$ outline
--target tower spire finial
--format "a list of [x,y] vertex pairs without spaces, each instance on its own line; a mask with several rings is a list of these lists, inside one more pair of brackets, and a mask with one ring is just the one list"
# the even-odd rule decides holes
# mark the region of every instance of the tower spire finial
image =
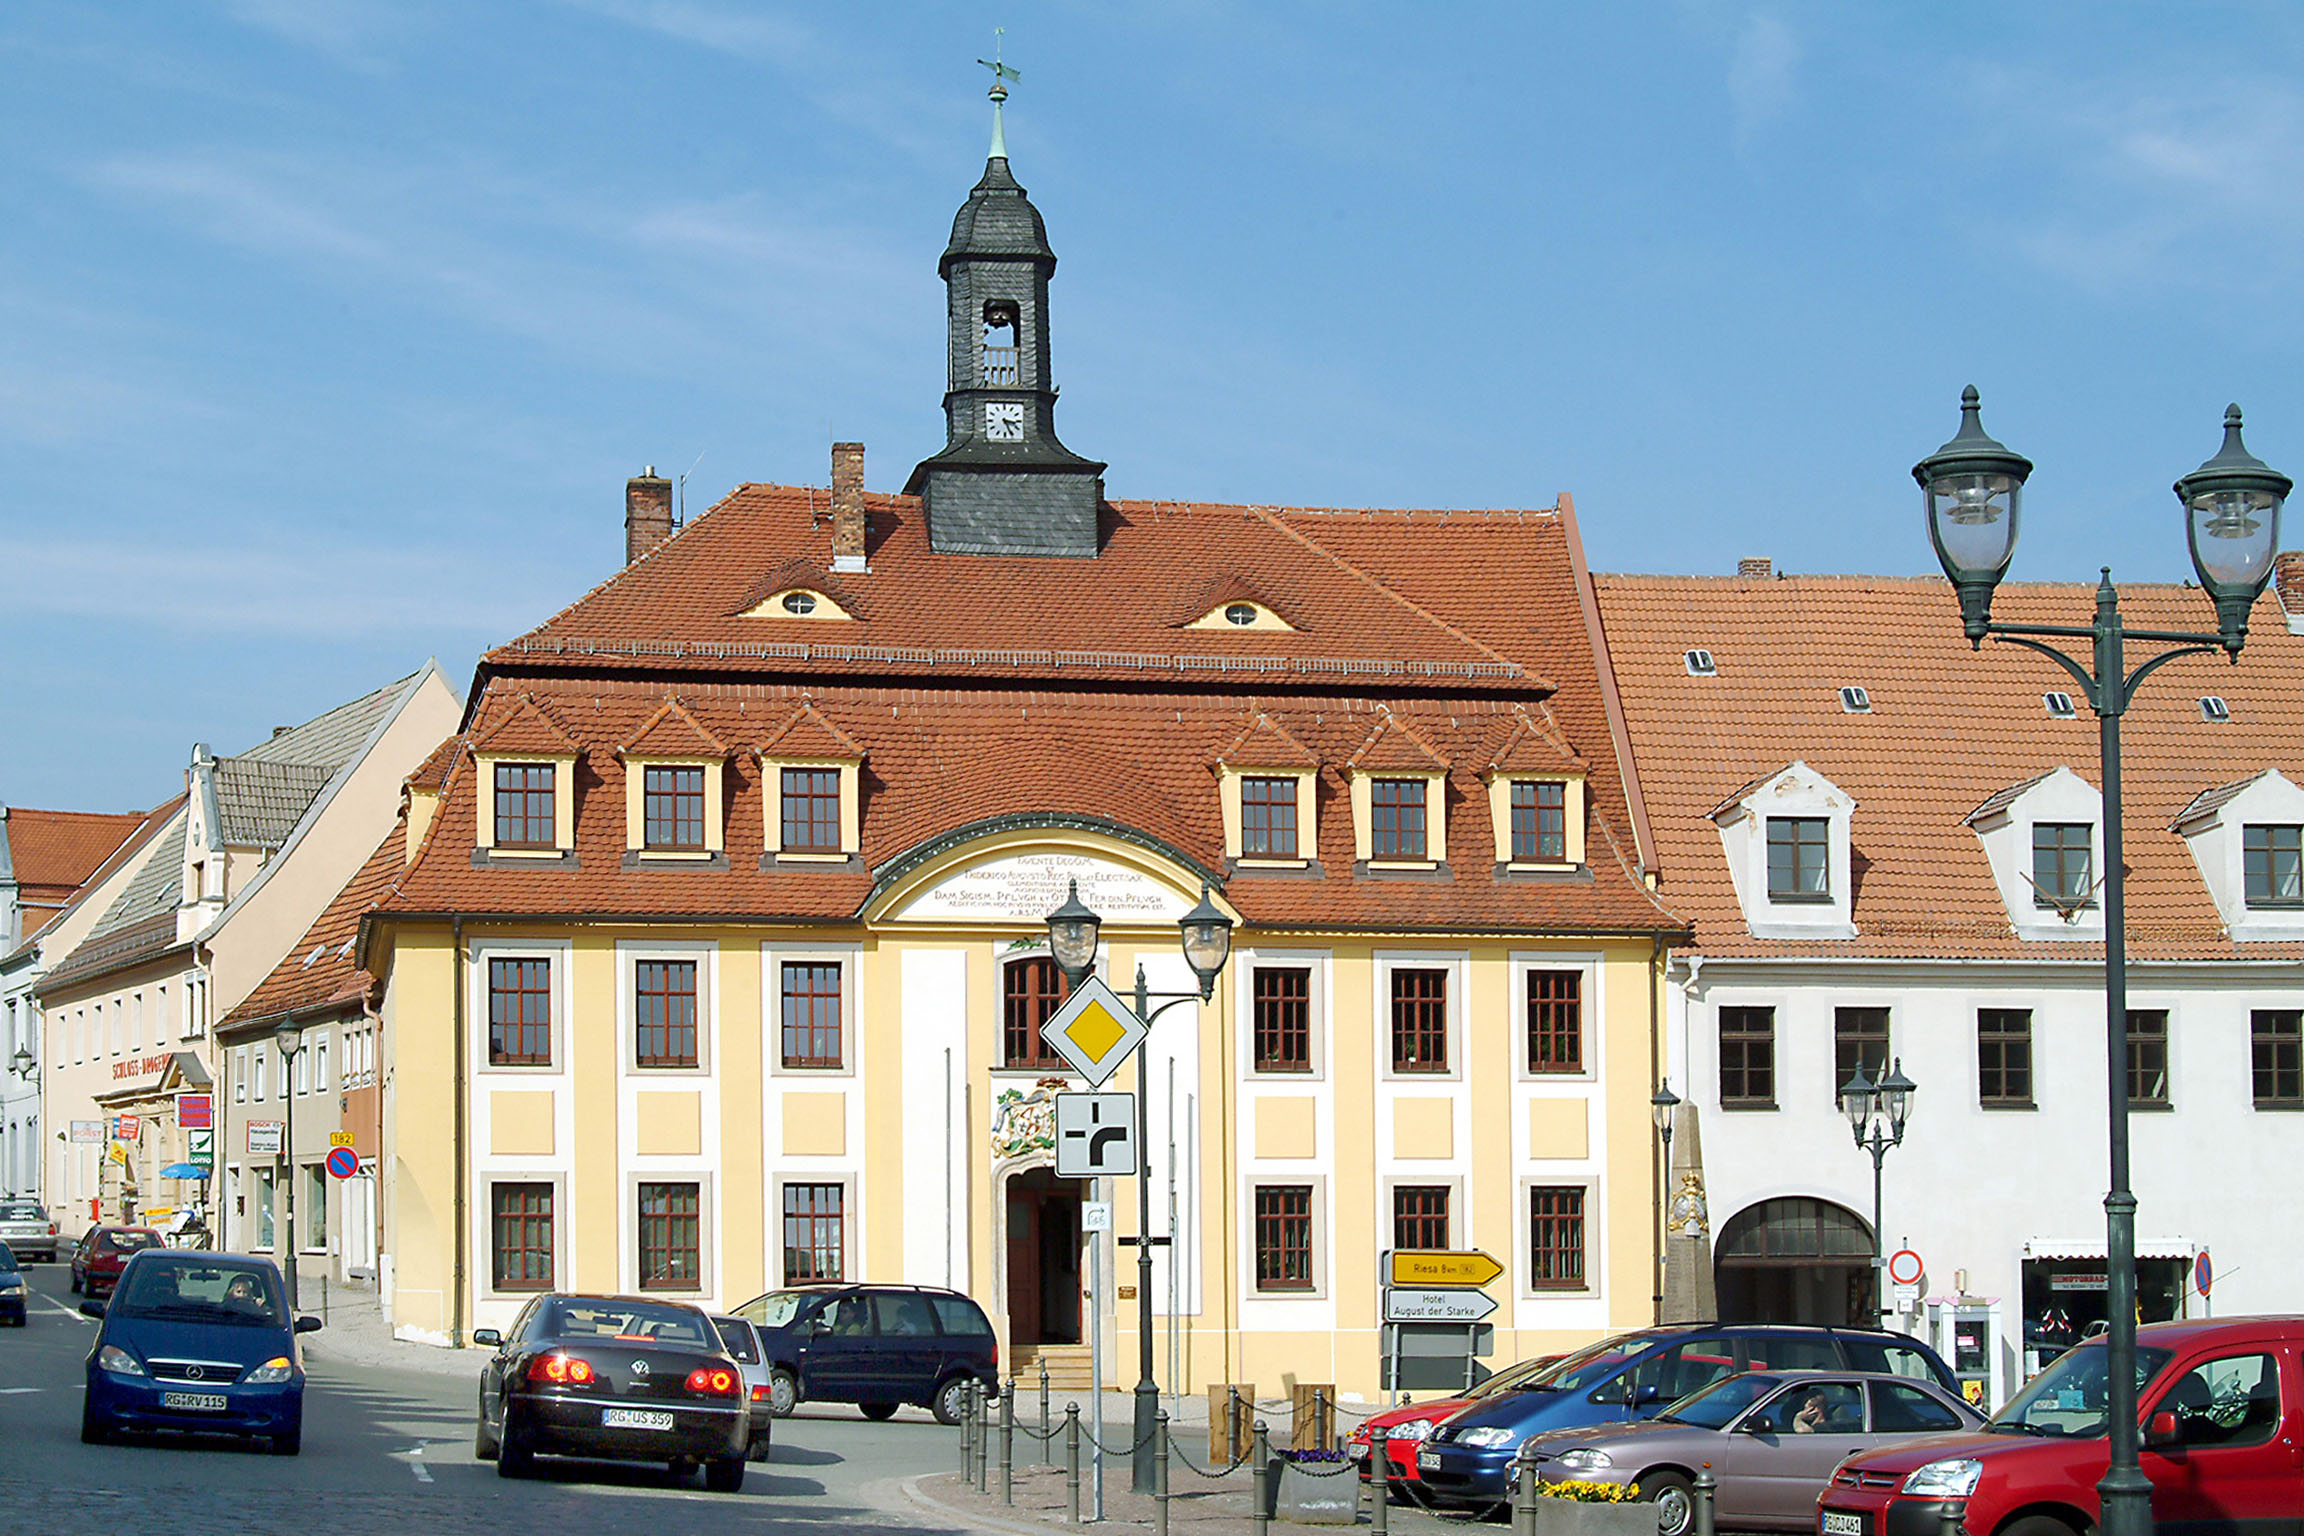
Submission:
[[988,93],[995,109],[989,159],[1007,159],[1001,106],[1008,94],[1006,81],[1021,79],[1020,71],[1002,63],[1002,39],[1005,27],[995,27],[995,59],[991,61],[978,60],[979,64],[993,71],[993,83]]

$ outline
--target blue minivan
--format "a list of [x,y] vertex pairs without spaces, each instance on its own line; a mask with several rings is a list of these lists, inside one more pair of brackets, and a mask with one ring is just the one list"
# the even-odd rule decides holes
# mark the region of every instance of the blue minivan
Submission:
[[787,1416],[800,1401],[853,1403],[871,1420],[885,1420],[903,1403],[927,1407],[943,1424],[958,1424],[972,1387],[998,1385],[998,1344],[982,1308],[962,1293],[933,1286],[822,1284],[773,1291],[730,1310],[753,1325],[769,1362],[769,1404],[775,1417]]
[[1730,1374],[1759,1369],[1817,1369],[1889,1372],[1933,1381],[1957,1393],[1954,1375],[1938,1355],[1918,1339],[1894,1331],[1783,1324],[1685,1324],[1644,1329],[1606,1339],[1562,1359],[1518,1389],[1470,1407],[1438,1426],[1418,1454],[1418,1479],[1425,1497],[1436,1504],[1485,1507],[1510,1497],[1512,1460],[1522,1442],[1534,1433],[1650,1417],[1676,1400]]
[[290,1317],[279,1270],[270,1259],[158,1248],[132,1254],[109,1301],[85,1301],[80,1311],[102,1322],[87,1361],[82,1441],[106,1444],[123,1430],[237,1434],[264,1439],[278,1454],[295,1455],[300,1449],[304,1375],[295,1336],[320,1329],[318,1317]]

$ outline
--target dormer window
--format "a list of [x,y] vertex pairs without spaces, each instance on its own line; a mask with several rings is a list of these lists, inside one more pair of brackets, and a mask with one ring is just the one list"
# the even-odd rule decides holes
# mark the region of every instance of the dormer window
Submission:
[[1510,786],[1510,818],[1511,860],[1517,863],[1559,863],[1567,860],[1567,785],[1564,781],[1516,780]]
[[1244,775],[1241,780],[1241,851],[1242,857],[1288,859],[1298,858],[1298,803],[1300,784],[1297,775]]
[[1684,664],[1689,675],[1700,677],[1710,677],[1718,675],[1713,652],[1703,648],[1691,648],[1684,652]]
[[796,616],[804,617],[813,613],[817,606],[817,599],[813,593],[802,591],[784,593],[780,604],[786,613]]
[[2043,942],[2095,942],[2104,936],[2104,913],[2095,898],[2097,829],[2102,825],[2103,802],[2097,789],[2066,767],[2060,767],[1993,793],[1964,819],[1980,840],[2011,931],[2020,940]]
[[705,768],[700,764],[644,767],[643,778],[645,848],[652,850],[701,851],[705,846]]
[[841,773],[837,767],[785,767],[780,770],[780,816],[783,850],[802,853],[838,853],[841,848]]
[[1425,816],[1428,782],[1422,778],[1376,778],[1370,784],[1371,832],[1371,859],[1376,860],[1424,860],[1427,856]]
[[811,703],[803,702],[755,750],[761,769],[764,847],[762,869],[778,866],[848,866],[860,853],[860,780],[864,751],[853,738],[827,720]]
[[498,763],[494,765],[494,843],[497,848],[550,850],[556,846],[555,763]]
[[730,750],[701,725],[677,698],[668,698],[617,751],[624,764],[627,862],[670,864],[701,861],[717,866],[725,861],[725,765]]
[[1750,782],[1711,811],[1748,933],[1757,939],[1856,939],[1852,878],[1854,799],[1804,762],[1796,760],[1774,773]]
[[1829,818],[1820,817],[1769,817],[1767,822],[1768,894],[1770,902],[1805,903],[1831,902]]
[[1228,604],[1223,611],[1225,622],[1237,627],[1248,627],[1254,625],[1260,613],[1255,604],[1243,602]]
[[2093,828],[2091,823],[2038,822],[2033,825],[2033,882],[2036,906],[2067,912],[2092,905],[2094,888],[2092,852]]
[[2243,859],[2245,899],[2250,908],[2304,908],[2304,825],[2245,825],[2243,835]]
[[2062,691],[2049,691],[2041,696],[2046,713],[2053,718],[2066,719],[2074,718],[2076,712],[2072,695]]
[[1839,697],[1843,711],[1849,713],[1862,713],[1871,712],[1872,706],[1867,689],[1861,686],[1844,686],[1839,689]]
[[2199,707],[2204,720],[2213,723],[2221,723],[2229,720],[2230,712],[2227,700],[2220,696],[2203,696],[2198,699]]

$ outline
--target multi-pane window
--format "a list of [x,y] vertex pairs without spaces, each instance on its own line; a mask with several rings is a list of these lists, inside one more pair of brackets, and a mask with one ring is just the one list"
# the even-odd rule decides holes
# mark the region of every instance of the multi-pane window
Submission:
[[1004,974],[1003,1064],[1013,1068],[1068,1070],[1068,1064],[1043,1039],[1042,1026],[1060,1007],[1069,990],[1061,970],[1051,958],[1039,957],[1010,962]]
[[838,1183],[792,1183],[783,1187],[784,1279],[787,1284],[844,1280],[844,1187]]
[[1425,1186],[1401,1185],[1393,1189],[1393,1248],[1405,1250],[1446,1250],[1450,1247],[1449,1228],[1450,1187],[1445,1185]]
[[1533,1289],[1582,1289],[1585,1285],[1585,1190],[1580,1186],[1538,1186],[1531,1189],[1529,1283]]
[[1256,1283],[1259,1290],[1310,1290],[1314,1288],[1312,1244],[1312,1187],[1307,1185],[1261,1185],[1254,1190],[1254,1216]]
[[1448,972],[1444,969],[1396,967],[1391,972],[1391,1059],[1394,1072],[1444,1072],[1448,1070]]
[[1564,862],[1567,856],[1566,819],[1566,783],[1558,781],[1514,781],[1510,787],[1511,858],[1515,862]]
[[2304,825],[2247,825],[2243,834],[2245,901],[2251,907],[2304,906]]
[[2169,1108],[2168,1011],[2162,1010],[2132,1010],[2128,1013],[2126,1045],[2129,1101],[2132,1107]]
[[1980,1103],[1987,1107],[2032,1107],[2032,1019],[2030,1009],[1979,1009],[1977,1019],[1978,1078]]
[[1371,782],[1371,856],[1375,859],[1422,859],[1426,857],[1426,807],[1427,781],[1421,778],[1401,779],[1378,778]]
[[639,1230],[639,1284],[644,1289],[699,1289],[701,1282],[700,1253],[700,1188],[695,1182],[641,1184],[638,1188]]
[[2286,1009],[2258,1009],[2251,1012],[2252,1084],[2254,1102],[2258,1108],[2304,1108],[2304,1012]]
[[1723,1108],[1774,1108],[1774,1008],[1739,1006],[1719,1009],[1719,1097]]
[[2089,823],[2042,823],[2033,825],[2033,880],[2036,906],[2071,909],[2089,904],[2093,892],[2092,855],[2093,826]]
[[1572,970],[1531,970],[1527,972],[1528,1070],[1532,1073],[1580,1073],[1583,1069],[1582,1052],[1581,971]]
[[704,768],[695,765],[647,766],[643,768],[643,813],[645,846],[652,849],[701,850],[705,845]]
[[552,848],[556,841],[554,763],[499,763],[494,766],[494,846],[510,848]]
[[1767,820],[1768,894],[1772,902],[1830,901],[1828,817],[1774,817]]
[[488,963],[489,1005],[489,1061],[492,1066],[549,1065],[551,1045],[550,962],[542,958],[491,958]]
[[783,768],[780,775],[781,845],[784,850],[802,852],[837,852],[841,849],[840,770],[836,768]]
[[1877,1084],[1888,1069],[1890,1010],[1877,1007],[1846,1007],[1835,1010],[1834,1032],[1835,1046],[1835,1074],[1832,1089],[1836,1103],[1840,1089],[1861,1069],[1867,1080]]
[[1241,784],[1242,855],[1249,857],[1293,858],[1298,856],[1297,812],[1299,780],[1293,776],[1245,776]]
[[1309,967],[1259,966],[1254,969],[1252,984],[1255,1071],[1263,1072],[1308,1072],[1312,1070],[1310,1012],[1310,971]]
[[554,1283],[554,1188],[549,1182],[495,1183],[491,1187],[492,1260],[493,1288],[498,1291],[551,1290]]
[[638,962],[635,968],[635,1065],[641,1067],[695,1067],[698,1063],[697,994],[697,962],[690,960]]
[[844,1065],[841,1023],[841,966],[836,962],[788,962],[781,964],[782,1028],[782,1065],[788,1068],[836,1068]]

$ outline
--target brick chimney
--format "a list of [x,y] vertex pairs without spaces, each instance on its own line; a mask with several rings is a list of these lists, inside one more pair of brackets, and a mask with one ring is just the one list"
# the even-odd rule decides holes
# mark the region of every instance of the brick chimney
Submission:
[[869,570],[865,562],[866,521],[864,503],[864,445],[856,442],[835,442],[831,449],[832,478],[831,499],[833,571],[844,573],[861,573]]
[[2282,551],[2275,554],[2272,587],[2293,632],[2304,617],[2304,551]]
[[1768,557],[1744,557],[1739,560],[1737,574],[1740,579],[1767,580],[1773,578],[1772,559]]
[[653,466],[647,466],[641,475],[627,480],[626,521],[627,564],[633,562],[672,536],[672,482],[657,475]]

